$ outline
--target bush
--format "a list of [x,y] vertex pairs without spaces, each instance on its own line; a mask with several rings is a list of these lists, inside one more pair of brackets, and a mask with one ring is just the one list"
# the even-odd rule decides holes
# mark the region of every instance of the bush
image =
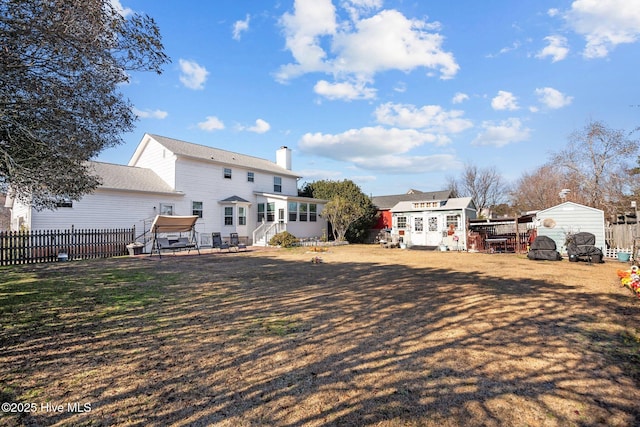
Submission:
[[298,239],[293,235],[287,231],[283,231],[275,235],[270,239],[269,244],[271,246],[279,246],[287,248],[294,246],[298,243]]

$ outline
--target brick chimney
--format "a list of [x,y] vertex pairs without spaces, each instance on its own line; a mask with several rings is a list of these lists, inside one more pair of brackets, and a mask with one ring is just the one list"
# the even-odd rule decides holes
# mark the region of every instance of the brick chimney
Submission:
[[291,156],[291,149],[285,146],[281,146],[276,153],[276,164],[279,166],[288,170],[291,170],[292,165]]

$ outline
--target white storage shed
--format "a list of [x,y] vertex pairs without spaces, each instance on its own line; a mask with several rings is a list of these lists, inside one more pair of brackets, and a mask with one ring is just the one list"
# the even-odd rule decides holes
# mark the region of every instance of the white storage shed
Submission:
[[595,246],[605,252],[605,229],[604,212],[598,209],[572,202],[565,202],[558,205],[538,212],[536,216],[537,232],[538,236],[547,236],[554,240],[560,253],[566,254],[567,250],[565,243],[567,233],[588,232],[594,234],[596,241]]

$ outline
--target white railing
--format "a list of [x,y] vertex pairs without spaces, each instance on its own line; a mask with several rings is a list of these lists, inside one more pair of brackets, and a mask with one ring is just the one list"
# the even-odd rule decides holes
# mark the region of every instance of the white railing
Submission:
[[253,244],[257,246],[267,246],[270,239],[276,234],[283,231],[286,231],[286,224],[278,222],[271,223],[267,223],[263,221],[263,222],[259,227],[254,230],[253,235]]

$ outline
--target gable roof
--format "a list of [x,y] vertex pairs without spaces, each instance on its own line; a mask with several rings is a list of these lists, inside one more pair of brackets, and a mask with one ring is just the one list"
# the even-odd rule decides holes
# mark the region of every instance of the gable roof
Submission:
[[253,170],[259,170],[286,176],[300,178],[301,176],[280,166],[274,162],[265,159],[224,150],[171,138],[153,134],[145,134],[141,142],[129,163],[131,165],[135,163],[145,145],[148,142],[147,137],[152,138],[177,156],[195,159]]
[[543,216],[548,213],[553,211],[560,210],[580,209],[594,212],[603,213],[604,211],[596,208],[569,201],[567,201],[557,205],[553,206],[537,212],[537,215]]
[[446,190],[429,192],[421,192],[413,189],[405,194],[381,196],[376,196],[372,197],[372,202],[379,210],[386,210],[390,209],[402,201],[420,201],[443,200],[449,199],[451,192],[450,190]]
[[176,191],[164,181],[151,169],[138,167],[119,165],[115,164],[92,161],[88,165],[100,179],[102,183],[97,189],[104,189],[143,192],[164,193],[179,195],[184,194]]

